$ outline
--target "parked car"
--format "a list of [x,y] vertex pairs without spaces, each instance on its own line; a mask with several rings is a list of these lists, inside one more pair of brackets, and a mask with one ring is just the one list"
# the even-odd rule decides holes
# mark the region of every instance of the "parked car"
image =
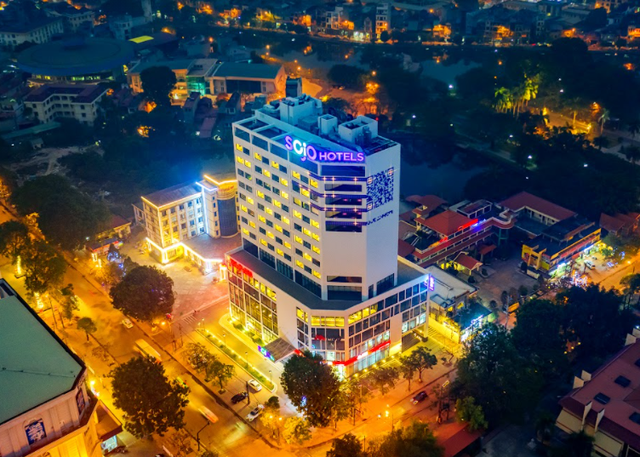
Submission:
[[592,262],[593,261],[587,260],[584,262],[586,267],[589,269],[594,269],[595,267],[594,263]]
[[427,395],[426,391],[421,391],[412,398],[412,400],[411,400],[414,405],[419,403],[423,401],[428,398],[428,393]]
[[127,329],[131,329],[133,326],[133,325],[132,321],[128,318],[124,318],[121,322],[123,323],[121,324],[127,328]]
[[248,381],[249,386],[256,392],[258,392],[262,390],[262,386],[259,382],[254,379],[252,379]]
[[247,421],[251,422],[257,418],[263,411],[264,407],[263,405],[259,405],[251,411],[246,417]]
[[242,392],[233,396],[231,400],[232,402],[232,404],[236,404],[246,399],[248,395],[248,393],[246,392]]

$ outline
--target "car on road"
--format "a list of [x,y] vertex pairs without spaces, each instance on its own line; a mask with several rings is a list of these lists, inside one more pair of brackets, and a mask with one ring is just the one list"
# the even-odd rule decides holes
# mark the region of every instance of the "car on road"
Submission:
[[587,260],[584,262],[586,267],[589,269],[594,269],[595,267],[594,263],[592,262],[593,261]]
[[255,408],[246,416],[246,420],[250,422],[254,420],[263,412],[264,406],[260,404]]
[[412,400],[411,400],[414,405],[419,403],[423,401],[428,398],[428,393],[427,395],[426,391],[421,391],[412,398]]
[[127,328],[127,329],[131,329],[133,326],[133,325],[132,321],[128,318],[124,318],[121,322],[123,323],[121,324]]
[[254,379],[252,379],[248,381],[248,385],[256,392],[258,392],[262,390],[262,386],[259,382]]
[[248,393],[246,392],[242,392],[233,396],[231,400],[232,402],[232,404],[236,404],[244,400],[248,397]]
[[212,423],[216,423],[218,421],[218,417],[212,412],[207,408],[204,406],[202,406],[198,408],[199,411],[208,421]]

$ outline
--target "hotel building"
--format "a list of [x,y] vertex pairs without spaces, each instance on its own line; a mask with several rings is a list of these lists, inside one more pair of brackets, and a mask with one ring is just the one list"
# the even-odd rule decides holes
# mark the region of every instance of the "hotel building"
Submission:
[[196,264],[205,273],[210,273],[216,265],[222,264],[225,252],[239,245],[238,232],[237,199],[237,181],[233,179],[219,181],[205,174],[203,180],[194,183],[182,184],[158,191],[141,198],[141,203],[133,206],[136,222],[144,225],[147,233],[146,242],[151,253],[159,262],[166,263],[185,256]]
[[254,117],[233,123],[242,247],[227,254],[231,316],[267,343],[263,348],[274,360],[280,360],[295,350],[310,350],[320,355],[346,375],[359,371],[394,353],[407,349],[426,334],[428,311],[428,276],[423,269],[398,256],[398,232],[400,144],[378,135],[377,121],[362,116],[339,125],[336,117],[322,114],[321,100],[302,95],[273,102],[256,111]]
[[87,385],[87,369],[83,362],[57,337],[32,309],[4,280],[0,280],[0,334],[2,338],[2,350],[0,356],[0,455],[4,457],[50,456],[55,457],[99,457],[117,446],[117,434],[122,431],[121,423],[91,392]]

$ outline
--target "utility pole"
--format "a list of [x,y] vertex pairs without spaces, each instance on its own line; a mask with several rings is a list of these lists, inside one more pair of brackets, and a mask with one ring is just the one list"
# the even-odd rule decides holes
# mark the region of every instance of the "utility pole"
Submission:
[[198,447],[198,451],[200,451],[200,440],[199,436],[202,431],[208,426],[210,425],[210,421],[208,420],[207,419],[207,423],[197,432],[196,437]]

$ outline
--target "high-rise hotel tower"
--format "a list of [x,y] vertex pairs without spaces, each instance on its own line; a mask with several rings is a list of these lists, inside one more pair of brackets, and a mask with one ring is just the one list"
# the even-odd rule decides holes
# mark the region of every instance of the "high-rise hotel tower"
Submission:
[[230,309],[232,317],[260,336],[266,344],[262,352],[276,359],[287,355],[287,348],[313,351],[348,375],[363,369],[393,353],[406,349],[417,341],[416,332],[426,334],[429,279],[424,270],[397,256],[400,158],[400,144],[378,135],[378,121],[364,116],[340,124],[336,117],[322,113],[322,101],[305,95],[274,101],[257,111],[253,117],[234,123],[233,131],[243,247],[226,254],[229,269]]

